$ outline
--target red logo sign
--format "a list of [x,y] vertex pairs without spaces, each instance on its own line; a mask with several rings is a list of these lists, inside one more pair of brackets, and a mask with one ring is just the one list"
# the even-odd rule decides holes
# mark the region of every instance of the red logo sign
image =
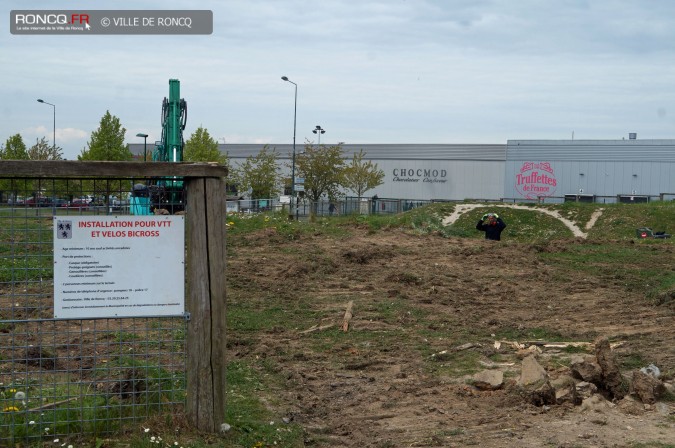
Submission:
[[541,196],[553,196],[556,190],[557,182],[554,172],[549,162],[525,162],[521,167],[520,172],[516,174],[515,185],[517,191],[524,197],[528,199],[536,199]]

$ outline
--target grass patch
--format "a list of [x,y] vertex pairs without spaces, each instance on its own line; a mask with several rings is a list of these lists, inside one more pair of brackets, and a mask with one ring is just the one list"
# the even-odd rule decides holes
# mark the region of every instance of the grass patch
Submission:
[[357,363],[361,360],[367,358],[370,353],[383,353],[396,350],[403,344],[407,343],[407,337],[398,330],[384,331],[354,331],[344,332],[336,327],[327,330],[306,335],[312,341],[312,348],[315,352],[322,353],[329,353],[334,356],[337,362],[348,364]]
[[[171,403],[183,402],[185,386],[183,374],[172,373],[156,366],[145,366],[130,358],[124,359],[120,358],[112,362],[109,369],[101,369],[94,374],[98,379],[94,386],[62,374],[58,374],[41,384],[13,384],[2,391],[2,402],[0,416],[0,439],[22,444],[28,440],[35,446],[40,446],[41,440],[48,440],[53,443],[53,439],[68,434],[76,434],[83,432],[94,434],[121,430],[125,422],[138,419],[149,411],[156,412],[166,410]],[[129,374],[131,368],[141,370],[138,376],[144,380],[135,381]],[[126,396],[123,392],[126,385],[131,385]],[[53,407],[42,407],[55,402]],[[18,400],[17,392],[23,394]]]
[[224,436],[225,446],[257,447],[272,446],[287,447],[291,448],[304,446],[302,429],[293,423],[287,424],[282,420],[285,416],[275,415],[270,412],[258,398],[260,391],[269,389],[266,383],[270,380],[264,379],[250,366],[242,362],[233,362],[228,365],[227,372],[228,402],[226,413],[226,419],[233,429]]
[[618,357],[618,361],[620,365],[622,370],[632,370],[639,369],[645,367],[649,364],[639,353],[629,353]]
[[566,340],[566,338],[558,332],[542,328],[504,328],[499,330],[495,333],[496,339],[501,340],[521,341],[528,340],[554,342],[562,342]]
[[671,268],[673,257],[670,253],[670,247],[636,244],[609,244],[605,243],[595,244],[590,243],[566,246],[564,251],[540,253],[541,258],[562,270],[574,270],[600,277],[604,280],[620,285],[630,291],[643,291],[648,299],[658,302],[660,297],[666,297],[671,291],[675,291],[675,273]]
[[292,305],[285,304],[283,305],[270,301],[268,305],[263,305],[259,303],[240,301],[228,303],[228,330],[234,333],[252,333],[270,331],[277,327],[296,329],[302,329],[307,326],[308,322],[316,322],[320,317],[310,308],[309,304],[300,303]]
[[444,375],[452,377],[459,377],[474,374],[484,369],[478,361],[483,357],[480,353],[470,350],[465,350],[459,352],[451,353],[447,353],[426,358],[427,362],[426,365],[430,371],[437,375]]
[[587,347],[579,346],[573,346],[571,345],[564,348],[563,351],[568,354],[583,354],[591,352],[589,351],[591,350]]
[[342,224],[350,221],[351,217],[319,218],[313,221],[303,221],[289,220],[287,213],[279,212],[269,212],[257,214],[228,214],[226,220],[228,239],[228,246],[248,245],[255,242],[241,236],[253,235],[259,232],[269,232],[282,241],[291,241],[299,239],[306,235],[314,235],[321,234],[334,237],[342,237],[349,234],[348,227]]
[[[427,316],[427,312],[417,307],[411,306],[407,300],[400,297],[379,301],[375,307],[375,312],[379,319],[387,323],[393,324],[397,324],[403,321],[409,324],[418,322],[422,319]],[[402,282],[408,284],[418,284],[419,278],[405,273]]]

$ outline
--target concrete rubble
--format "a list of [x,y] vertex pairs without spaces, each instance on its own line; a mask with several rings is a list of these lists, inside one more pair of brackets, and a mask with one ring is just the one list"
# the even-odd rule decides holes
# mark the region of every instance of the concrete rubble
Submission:
[[[509,347],[513,350],[512,355],[522,360],[519,377],[515,381],[515,385],[523,397],[530,403],[536,406],[564,405],[579,406],[582,411],[597,411],[609,407],[617,407],[627,414],[637,415],[652,410],[664,415],[675,415],[675,410],[670,405],[657,402],[665,394],[674,393],[673,383],[665,383],[659,379],[659,368],[653,365],[633,372],[629,375],[622,375],[608,339],[599,337],[593,344],[587,344],[594,354],[571,355],[568,373],[558,371],[558,375],[552,380],[548,373],[536,359],[543,354],[541,348],[533,346],[528,347],[516,342],[496,341],[494,347],[499,350]],[[482,391],[492,391],[505,388],[514,381],[505,380],[503,372],[498,367],[504,367],[510,371],[513,363],[491,364],[490,368],[473,375],[471,379],[475,388]]]

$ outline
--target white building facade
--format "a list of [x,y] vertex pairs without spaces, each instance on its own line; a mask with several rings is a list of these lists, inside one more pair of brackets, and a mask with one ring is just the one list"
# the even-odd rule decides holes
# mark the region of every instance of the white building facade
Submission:
[[[503,189],[506,145],[493,144],[489,145],[398,144],[380,144],[352,145],[346,144],[342,146],[347,162],[362,149],[365,154],[364,159],[372,161],[385,173],[383,184],[366,192],[366,196],[371,197],[417,200],[463,200],[467,198],[486,199],[502,197]],[[226,152],[234,167],[251,155],[255,155],[262,149],[262,145],[227,144],[220,145],[221,151]],[[291,176],[292,145],[277,145],[269,144],[269,150],[275,149],[278,154],[284,176]],[[303,150],[303,145],[297,145],[296,154]],[[346,196],[354,196],[354,192],[345,191]]]
[[[667,199],[675,199],[675,140],[629,140],[510,140],[505,144],[386,144],[342,145],[347,162],[362,149],[365,154],[364,158],[376,164],[385,174],[383,184],[364,193],[368,197],[414,200],[500,200],[558,202],[572,198],[607,203]],[[257,155],[264,146],[260,144],[219,144],[220,151],[228,154],[233,168],[249,157]],[[268,144],[268,149],[277,151],[282,175],[291,178],[292,144]],[[143,155],[143,144],[130,144],[131,153]],[[296,155],[303,150],[304,145],[296,145]],[[345,191],[346,196],[354,196],[354,192]]]
[[506,152],[504,197],[525,199],[529,200],[563,198],[576,195],[590,202],[644,202],[650,200],[675,198],[675,140],[508,140]]

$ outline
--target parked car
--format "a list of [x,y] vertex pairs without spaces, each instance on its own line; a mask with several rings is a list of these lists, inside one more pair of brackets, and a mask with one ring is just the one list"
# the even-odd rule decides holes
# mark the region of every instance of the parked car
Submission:
[[129,205],[129,201],[130,202],[128,197],[119,198],[116,196],[110,196],[110,204],[113,206],[118,207],[125,206]]
[[42,197],[31,197],[25,200],[25,205],[29,206],[30,207],[51,207],[52,205],[52,201],[50,198]]
[[17,196],[13,198],[11,196],[8,200],[7,203],[11,205],[22,205],[25,203],[25,199],[21,196]]
[[59,198],[55,198],[52,203],[53,206],[56,207],[68,207],[69,205],[69,201],[65,199]]
[[74,198],[71,202],[69,206],[69,207],[74,208],[79,208],[83,209],[89,207],[90,203],[89,199],[81,197],[79,198]]

